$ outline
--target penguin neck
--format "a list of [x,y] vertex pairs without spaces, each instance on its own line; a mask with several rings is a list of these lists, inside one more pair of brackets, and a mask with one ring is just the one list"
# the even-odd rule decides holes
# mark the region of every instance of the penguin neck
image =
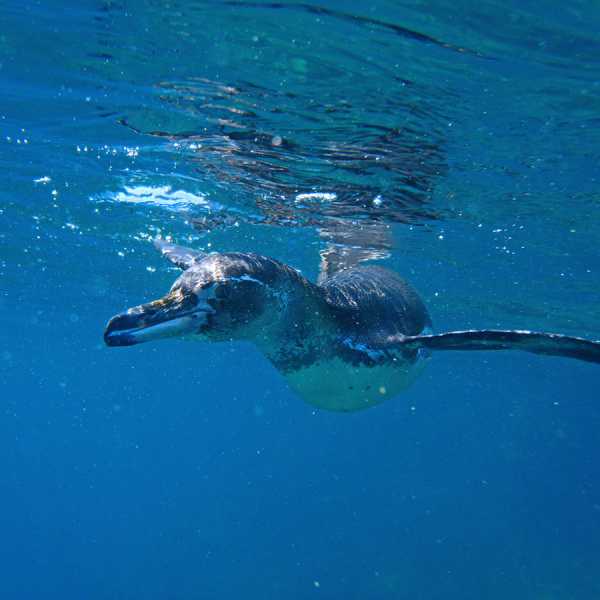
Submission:
[[273,364],[281,371],[292,370],[319,360],[332,346],[339,334],[331,317],[329,308],[321,288],[298,275],[272,288],[270,301],[264,313],[264,318],[259,331],[254,335],[252,340]]

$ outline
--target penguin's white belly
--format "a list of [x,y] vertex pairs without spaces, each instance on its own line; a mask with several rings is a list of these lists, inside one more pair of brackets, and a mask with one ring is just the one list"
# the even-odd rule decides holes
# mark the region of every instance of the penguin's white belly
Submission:
[[360,410],[373,406],[393,397],[410,386],[425,366],[426,359],[420,359],[415,363],[400,361],[373,366],[354,365],[336,357],[284,374],[290,387],[307,402],[322,409],[347,412]]

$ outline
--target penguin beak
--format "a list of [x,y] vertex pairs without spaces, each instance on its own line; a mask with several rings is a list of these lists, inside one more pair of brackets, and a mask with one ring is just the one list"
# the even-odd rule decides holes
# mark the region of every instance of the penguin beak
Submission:
[[215,311],[207,304],[199,304],[197,298],[193,295],[183,295],[179,293],[171,293],[161,299],[131,308],[125,312],[115,316],[108,322],[104,334],[105,343],[109,346],[127,346],[163,338],[200,333],[208,321],[208,316]]

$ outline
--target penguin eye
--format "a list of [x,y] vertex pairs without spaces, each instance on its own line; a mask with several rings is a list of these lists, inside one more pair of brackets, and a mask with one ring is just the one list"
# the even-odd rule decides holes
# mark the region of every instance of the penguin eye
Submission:
[[183,295],[182,299],[184,304],[189,307],[193,307],[197,305],[199,301],[198,297],[195,293],[191,292],[190,293]]

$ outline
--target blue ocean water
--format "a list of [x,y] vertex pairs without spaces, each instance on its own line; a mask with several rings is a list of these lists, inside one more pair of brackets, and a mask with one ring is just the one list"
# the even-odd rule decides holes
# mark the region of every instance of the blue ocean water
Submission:
[[251,346],[195,344],[172,340],[126,348],[105,348],[101,335],[108,317],[165,293],[176,275],[149,243],[159,235],[201,249],[254,251],[278,258],[313,278],[336,255],[371,260],[397,270],[420,290],[438,330],[493,327],[538,329],[600,339],[600,258],[600,9],[595,2],[448,2],[290,2],[110,0],[7,2],[0,5],[0,163],[4,175],[0,193],[0,467],[0,599],[325,599],[330,600],[449,599],[587,600],[600,597],[600,413],[597,366],[518,353],[440,353],[410,391],[375,408],[349,415],[317,411],[294,396],[276,370]]

